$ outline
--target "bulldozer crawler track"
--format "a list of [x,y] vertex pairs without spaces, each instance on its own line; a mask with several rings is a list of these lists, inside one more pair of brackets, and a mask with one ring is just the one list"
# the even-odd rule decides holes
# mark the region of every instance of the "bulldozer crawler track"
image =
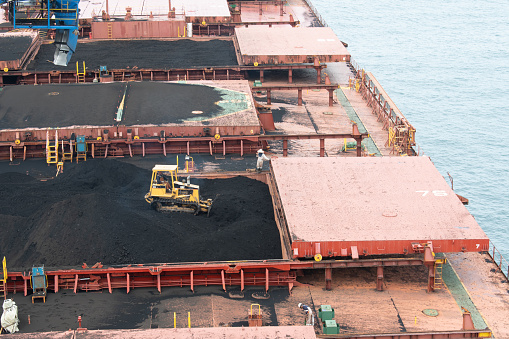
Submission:
[[153,197],[152,206],[159,212],[167,212],[169,213],[174,212],[191,213],[198,214],[200,210],[200,206],[195,202],[183,199],[169,199]]

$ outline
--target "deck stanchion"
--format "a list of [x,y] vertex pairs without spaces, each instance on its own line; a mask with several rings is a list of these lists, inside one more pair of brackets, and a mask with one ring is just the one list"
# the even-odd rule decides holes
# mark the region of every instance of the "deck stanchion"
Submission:
[[75,295],[77,293],[78,281],[78,274],[76,274],[75,277],[74,287],[74,291]]
[[266,268],[266,279],[265,286],[266,292],[268,291],[269,287],[269,270],[270,269]]
[[240,270],[241,276],[241,291],[245,290],[244,289],[244,270],[242,269]]
[[110,273],[107,273],[107,277],[108,289],[110,294],[112,293],[111,278],[111,277]]
[[225,275],[224,270],[221,270],[221,274],[222,284],[223,289],[226,293],[225,279]]

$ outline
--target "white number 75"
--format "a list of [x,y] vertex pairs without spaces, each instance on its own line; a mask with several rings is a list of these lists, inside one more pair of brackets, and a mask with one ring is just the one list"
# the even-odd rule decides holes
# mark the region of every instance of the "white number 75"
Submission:
[[449,195],[446,192],[442,190],[435,190],[431,191],[425,190],[418,190],[417,193],[422,193],[422,197],[424,197],[430,193],[430,192],[435,196],[441,197]]

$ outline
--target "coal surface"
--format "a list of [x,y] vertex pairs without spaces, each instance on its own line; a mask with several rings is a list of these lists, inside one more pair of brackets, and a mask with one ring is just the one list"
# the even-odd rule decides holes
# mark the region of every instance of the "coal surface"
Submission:
[[209,180],[193,178],[192,183],[199,184],[203,198],[216,198],[210,216],[181,213],[157,213],[143,198],[149,187],[151,172],[113,159],[88,160],[67,168],[57,178],[45,181],[39,181],[27,175],[16,173],[4,173],[0,175],[0,214],[2,222],[2,236],[0,240],[0,254],[6,255],[10,269],[29,268],[36,264],[43,264],[49,267],[76,266],[86,262],[90,264],[101,262],[107,265],[122,264],[230,260],[264,259],[281,258],[280,238],[274,218],[273,209],[268,187],[261,182],[243,177]]
[[20,59],[30,46],[32,42],[32,37],[24,36],[18,36],[14,37],[0,37],[0,61],[5,61],[16,60]]
[[40,127],[61,127],[89,125],[94,126],[110,126],[118,124],[115,120],[117,109],[127,86],[125,106],[121,124],[128,126],[136,125],[178,123],[184,120],[195,116],[192,111],[202,111],[201,118],[206,119],[215,115],[221,108],[215,103],[221,100],[222,96],[215,88],[207,86],[171,83],[149,82],[138,82],[136,83],[109,83],[30,86],[12,86],[0,91],[0,129]]
[[197,41],[186,39],[168,41],[156,40],[116,40],[79,43],[68,66],[56,66],[52,63],[55,49],[54,44],[42,45],[37,55],[27,68],[31,70],[47,71],[56,69],[61,70],[65,69],[75,71],[76,67],[75,61],[85,62],[88,70],[99,70],[99,66],[103,65],[111,69],[171,69],[238,65],[234,47],[232,41],[226,40],[219,40]]
[[0,129],[38,127],[64,127],[76,125],[113,125],[117,106],[121,99],[125,85],[121,83],[109,83],[107,84],[77,84],[33,86],[12,86],[4,88],[0,93]]
[[128,95],[125,107],[125,113],[122,120],[122,124],[128,126],[144,124],[158,124],[177,123],[183,120],[196,117],[192,112],[195,111],[201,111],[200,118],[205,119],[212,117],[221,109],[216,103],[222,99],[220,92],[209,86],[171,83],[147,82],[140,83],[128,83]]

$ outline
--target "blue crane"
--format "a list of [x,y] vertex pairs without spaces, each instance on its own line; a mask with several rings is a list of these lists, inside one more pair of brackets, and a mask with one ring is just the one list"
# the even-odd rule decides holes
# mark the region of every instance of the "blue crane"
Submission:
[[[67,66],[77,46],[79,21],[79,12],[78,5],[80,0],[0,0],[0,5],[7,3],[9,8],[9,20],[13,23],[14,29],[20,29],[24,28],[33,29],[56,29],[55,42],[56,48],[53,61],[54,65]],[[22,8],[40,6],[40,10],[35,17],[26,16]]]

